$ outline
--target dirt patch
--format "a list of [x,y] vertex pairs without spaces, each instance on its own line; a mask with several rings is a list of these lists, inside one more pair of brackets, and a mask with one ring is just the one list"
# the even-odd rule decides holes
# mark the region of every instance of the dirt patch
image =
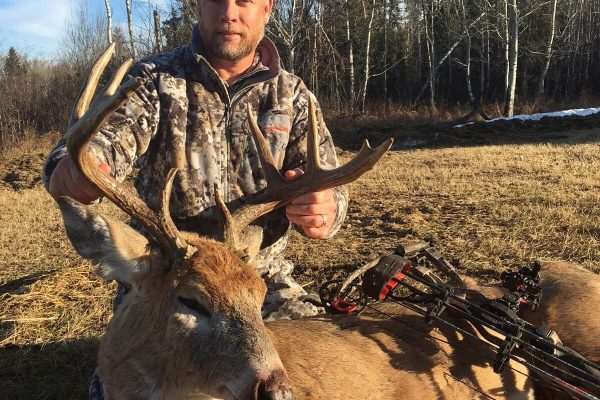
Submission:
[[3,161],[0,165],[0,177],[1,175],[0,187],[6,188],[17,191],[33,188],[42,184],[41,173],[46,157],[44,153],[30,154],[32,155],[25,154],[20,157]]

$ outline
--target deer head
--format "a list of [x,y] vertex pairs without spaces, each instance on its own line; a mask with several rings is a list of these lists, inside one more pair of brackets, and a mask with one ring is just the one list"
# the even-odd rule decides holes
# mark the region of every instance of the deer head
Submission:
[[231,213],[218,195],[216,200],[225,216],[221,243],[192,233],[178,231],[169,214],[169,200],[175,169],[169,173],[162,194],[159,210],[151,210],[132,190],[99,171],[89,156],[88,142],[109,117],[144,81],[133,79],[118,87],[130,64],[126,62],[116,72],[102,93],[92,100],[99,77],[112,55],[114,46],[110,46],[92,68],[73,111],[67,135],[69,153],[80,170],[105,196],[142,225],[150,234],[148,239],[125,224],[112,220],[69,198],[60,198],[59,203],[69,239],[82,256],[99,265],[98,272],[105,280],[117,280],[129,285],[132,289],[115,312],[100,346],[99,357],[99,372],[104,382],[107,398],[173,398],[288,399],[292,397],[285,370],[270,337],[262,322],[260,311],[266,290],[265,284],[252,267],[241,259],[238,250],[244,230],[254,219],[288,203],[298,195],[351,182],[372,167],[391,145],[391,140],[374,150],[365,144],[356,158],[340,168],[326,171],[319,166],[315,105],[310,103],[310,127],[307,172],[300,179],[288,182],[281,176],[250,110],[248,116],[267,180],[267,189],[252,198],[246,206]]

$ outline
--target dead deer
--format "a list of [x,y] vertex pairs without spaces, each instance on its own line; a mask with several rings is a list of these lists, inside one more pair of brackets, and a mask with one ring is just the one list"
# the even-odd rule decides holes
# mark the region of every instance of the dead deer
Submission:
[[[576,264],[559,261],[546,262],[542,267],[541,272],[542,301],[539,308],[534,311],[529,307],[522,307],[519,311],[519,316],[536,326],[543,322],[547,323],[551,329],[556,332],[560,343],[572,349],[593,363],[600,364],[600,325],[597,308],[600,297],[600,276]],[[561,400],[572,399],[573,397],[539,381],[534,380],[533,385],[536,398]],[[471,278],[466,277],[465,282],[469,288],[483,294],[490,299],[502,297],[506,290],[496,285],[479,285]]]
[[598,309],[600,297],[600,276],[578,265],[571,263],[557,261],[544,264],[541,273],[543,294],[541,308],[535,311],[525,309],[521,311],[523,318],[534,324],[544,321],[557,332],[563,344],[574,349],[583,356],[596,364],[600,364],[600,322],[598,318],[600,314]]
[[[575,350],[590,361],[596,364],[600,363],[600,323],[595,316],[599,314],[597,309],[600,298],[600,276],[576,264],[558,261],[544,263],[540,273],[541,277],[542,299],[540,307],[534,311],[527,307],[522,307],[519,312],[520,316],[531,324],[536,325],[545,322],[555,331],[563,344]],[[502,297],[506,290],[496,285],[479,285],[471,278],[467,277],[463,279],[469,288],[483,294],[490,299]]]
[[383,315],[336,317],[329,316],[264,324],[259,313],[265,293],[265,284],[252,267],[240,257],[245,229],[253,219],[287,203],[300,194],[348,183],[374,166],[392,144],[390,140],[374,150],[365,145],[352,161],[337,169],[325,171],[320,168],[317,150],[314,105],[310,105],[311,118],[306,172],[300,180],[287,181],[281,176],[249,109],[248,115],[268,182],[267,188],[249,205],[230,213],[220,198],[216,199],[224,215],[222,243],[187,232],[179,232],[169,215],[169,198],[175,170],[167,176],[159,211],[151,210],[133,191],[97,170],[88,153],[87,143],[108,117],[142,82],[134,80],[117,87],[129,65],[123,64],[104,91],[90,104],[99,76],[112,54],[110,47],[94,66],[74,109],[67,135],[69,153],[84,175],[112,201],[145,227],[150,234],[149,239],[123,223],[101,216],[88,207],[68,198],[58,200],[68,237],[82,257],[100,265],[98,272],[103,279],[127,282],[132,288],[114,314],[101,341],[98,357],[98,371],[103,381],[105,399],[292,399],[329,399],[462,399],[485,398],[529,399],[533,397],[525,372],[516,365],[499,375],[492,372],[493,353],[487,348],[452,331],[431,328],[418,317],[399,309],[390,310],[394,317]]

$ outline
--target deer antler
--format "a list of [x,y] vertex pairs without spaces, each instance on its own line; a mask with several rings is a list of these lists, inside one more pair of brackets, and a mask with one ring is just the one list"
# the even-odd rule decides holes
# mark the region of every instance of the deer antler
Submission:
[[151,210],[141,198],[130,188],[120,183],[110,176],[101,172],[89,154],[88,145],[91,138],[102,126],[113,112],[139,88],[146,82],[141,78],[132,79],[120,86],[119,85],[132,63],[131,58],[124,62],[115,72],[102,92],[93,98],[100,77],[113,55],[115,48],[114,42],[105,50],[92,67],[77,99],[70,118],[67,134],[67,146],[69,154],[80,172],[112,202],[147,229],[163,251],[164,255],[174,260],[196,249],[187,244],[180,236],[178,231],[170,216],[169,203],[172,183],[177,170],[172,168],[167,176],[160,202],[161,206],[158,212]]
[[259,158],[264,171],[267,183],[266,189],[248,201],[249,203],[241,207],[232,214],[228,210],[217,190],[215,190],[217,202],[225,216],[224,241],[236,249],[240,249],[242,231],[253,221],[265,214],[288,204],[295,198],[307,193],[324,190],[353,182],[375,165],[392,145],[393,139],[389,139],[374,150],[365,139],[359,152],[351,161],[340,167],[330,170],[323,169],[320,163],[317,122],[314,102],[310,98],[309,105],[309,127],[307,149],[307,161],[304,174],[296,180],[291,181],[286,179],[281,175],[270,151],[269,145],[259,128],[254,118],[250,105],[247,109],[248,118],[257,147]]

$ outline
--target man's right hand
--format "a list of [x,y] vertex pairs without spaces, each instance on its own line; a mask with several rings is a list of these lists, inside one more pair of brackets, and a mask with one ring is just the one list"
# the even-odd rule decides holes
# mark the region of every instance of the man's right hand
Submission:
[[[100,198],[103,194],[84,177],[77,168],[70,157],[67,156],[60,160],[50,177],[48,192],[56,199],[62,196],[68,196],[84,204],[88,204]],[[111,172],[110,166],[97,160],[98,168],[107,175]]]

